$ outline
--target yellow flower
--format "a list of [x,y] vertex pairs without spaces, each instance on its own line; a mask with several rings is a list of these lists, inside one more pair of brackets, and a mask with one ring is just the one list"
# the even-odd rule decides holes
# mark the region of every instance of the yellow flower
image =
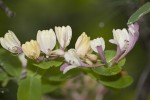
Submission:
[[90,41],[90,37],[87,36],[85,32],[83,32],[79,37],[77,40],[76,44],[75,45],[75,49],[77,54],[81,57],[85,57],[85,55],[89,53],[90,51],[91,53]]
[[40,48],[38,43],[36,42],[38,41],[32,40],[30,42],[26,42],[26,43],[22,45],[22,49],[24,53],[28,58],[33,59],[37,59],[40,55]]

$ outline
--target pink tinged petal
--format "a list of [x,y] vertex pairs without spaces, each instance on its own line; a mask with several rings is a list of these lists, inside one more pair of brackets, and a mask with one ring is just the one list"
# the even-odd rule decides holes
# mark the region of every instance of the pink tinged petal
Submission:
[[60,71],[62,71],[68,66],[70,65],[66,63],[65,63],[60,67]]
[[70,65],[64,68],[66,69],[63,70],[63,74],[64,74],[70,70],[74,68],[75,68],[79,67],[75,65]]

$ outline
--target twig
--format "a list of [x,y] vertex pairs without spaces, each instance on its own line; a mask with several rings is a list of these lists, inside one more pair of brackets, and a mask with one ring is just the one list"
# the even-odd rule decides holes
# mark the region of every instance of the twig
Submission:
[[2,0],[0,0],[0,8],[5,12],[7,16],[11,18],[15,16],[15,13],[10,10],[8,6],[6,6]]

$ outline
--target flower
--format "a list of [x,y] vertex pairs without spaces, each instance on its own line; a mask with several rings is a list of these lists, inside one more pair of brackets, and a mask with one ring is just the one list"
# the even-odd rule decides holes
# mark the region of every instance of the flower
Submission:
[[0,38],[0,42],[3,48],[6,48],[4,49],[8,50],[13,53],[21,53],[22,52],[21,48],[21,44],[17,37],[16,36],[12,31],[7,31],[9,32],[5,34],[3,39],[3,37]]
[[102,38],[93,39],[90,43],[92,49],[97,53],[99,53],[100,56],[102,60],[105,64],[107,64],[105,56],[103,50],[104,52],[105,46],[105,42],[103,38],[101,37]]
[[64,72],[62,73],[65,73],[71,69],[75,68],[82,65],[80,63],[81,61],[77,54],[76,55],[76,51],[73,49],[69,49],[66,53],[65,51],[64,57],[66,61],[67,63],[68,61],[68,64],[66,63],[62,65],[60,69],[62,69],[60,70]]
[[56,37],[54,31],[52,29],[48,30],[38,31],[37,36],[37,41],[39,44],[41,51],[43,52],[47,55],[49,55],[51,50],[55,47],[56,43]]
[[101,37],[102,38],[93,39],[90,43],[90,45],[94,52],[95,51],[97,54],[98,52],[97,47],[100,46],[101,46],[103,51],[104,51],[105,47],[105,42],[103,38]]
[[85,32],[83,32],[78,38],[75,45],[75,49],[77,54],[81,57],[83,57],[90,52],[91,52],[90,41],[90,37],[87,36]]
[[118,48],[122,51],[126,49],[127,44],[129,40],[129,33],[128,32],[125,28],[121,30],[120,29],[114,30],[113,28],[113,33],[114,39],[110,39],[109,42],[110,42],[117,45],[118,46],[120,47]]
[[55,27],[55,32],[59,43],[62,50],[63,49],[64,50],[70,43],[70,42],[72,35],[72,30],[70,26],[65,26],[67,27],[63,26],[61,27]]
[[31,42],[26,42],[26,43],[22,45],[22,49],[25,55],[31,59],[36,59],[34,60],[38,59],[39,55],[40,57],[40,48],[38,42],[34,40],[29,41]]
[[113,63],[115,63],[119,61],[127,55],[133,48],[138,39],[139,35],[139,27],[138,23],[133,23],[135,24],[128,25],[128,32],[126,29],[120,30],[119,29],[116,31],[113,30],[114,39],[111,39],[110,42],[117,45],[117,52],[116,56],[112,59]]

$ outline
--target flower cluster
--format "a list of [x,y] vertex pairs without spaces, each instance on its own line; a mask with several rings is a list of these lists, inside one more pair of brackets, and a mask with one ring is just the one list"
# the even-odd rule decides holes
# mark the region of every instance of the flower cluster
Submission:
[[[86,33],[84,32],[79,36],[75,44],[75,48],[72,48],[68,50],[66,49],[67,47],[70,43],[72,36],[72,30],[70,26],[63,26],[61,27],[55,27],[55,32],[53,29],[47,30],[38,31],[37,34],[36,40],[32,40],[21,45],[20,41],[18,39],[15,34],[11,31],[7,31],[9,32],[5,34],[5,36],[0,38],[0,42],[3,48],[13,53],[23,54],[27,57],[34,60],[38,61],[47,60],[54,60],[61,57],[65,59],[65,63],[60,67],[60,70],[64,73],[73,68],[80,67],[96,67],[100,66],[107,65],[108,61],[107,63],[104,53],[105,47],[105,42],[103,38],[101,37],[92,40],[88,37]],[[110,62],[111,62],[113,66],[115,64],[127,55],[127,53],[131,51],[131,50],[134,46],[138,38],[139,34],[139,27],[137,23],[128,26],[128,30],[124,29],[120,30],[120,29],[113,30],[113,33],[114,39],[109,40],[111,44],[112,43],[117,45],[117,52]],[[59,47],[57,49],[56,46],[58,40]],[[93,54],[93,51],[98,54],[100,58],[95,54]]]

